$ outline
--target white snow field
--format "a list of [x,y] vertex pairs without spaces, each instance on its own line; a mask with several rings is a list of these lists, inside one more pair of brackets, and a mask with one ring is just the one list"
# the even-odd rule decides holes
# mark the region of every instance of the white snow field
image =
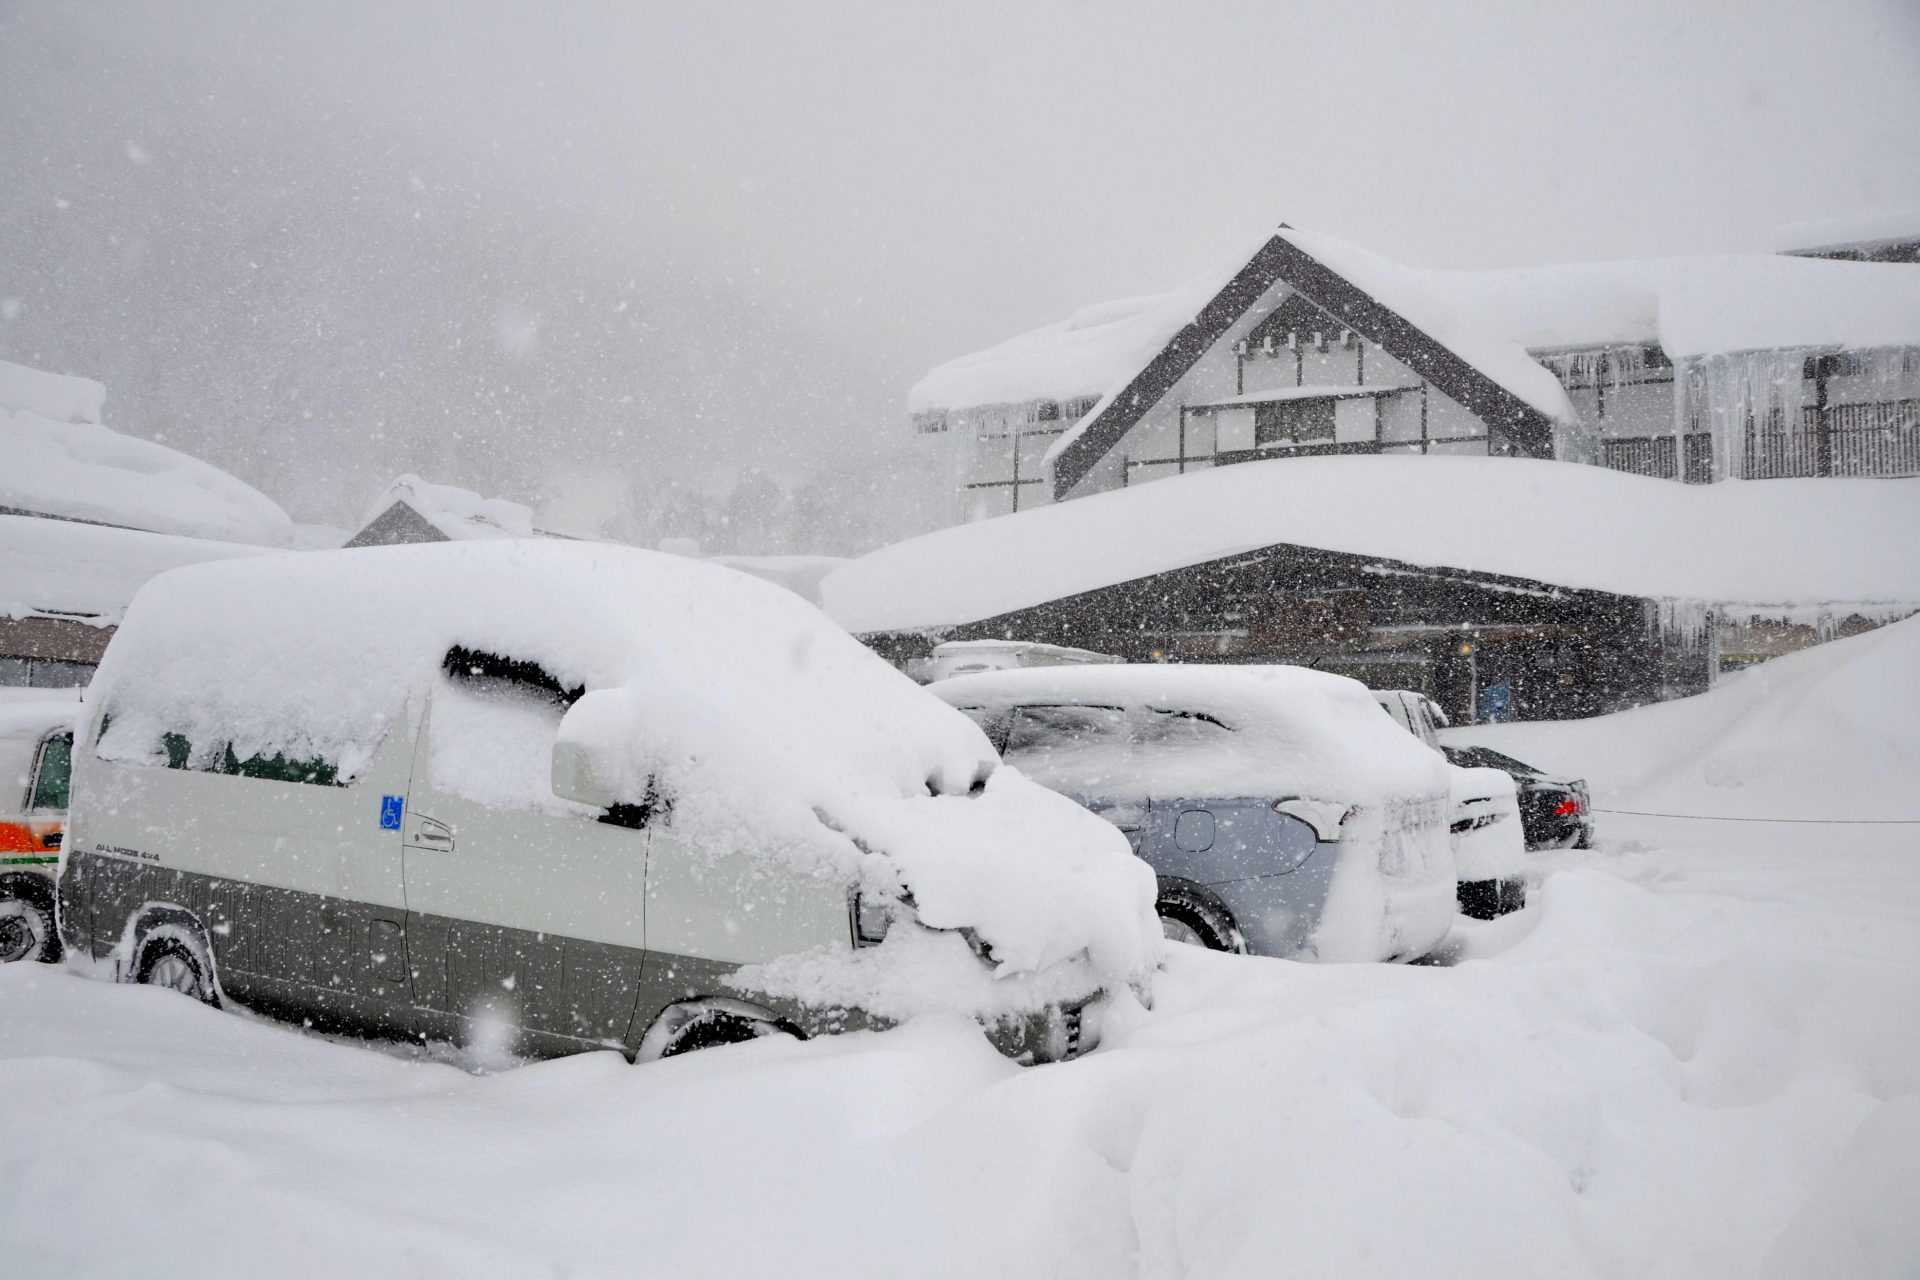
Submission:
[[[0,1191],[0,1240],[17,1275],[903,1276],[1902,1277],[1920,1267],[1920,827],[1642,819],[1600,813],[1599,849],[1537,859],[1544,882],[1524,913],[1456,932],[1452,966],[1298,965],[1173,948],[1154,1007],[1078,1062],[1023,1071],[1002,1061],[964,1021],[936,1020],[805,1044],[766,1040],[635,1069],[610,1053],[481,1075],[207,1009],[167,992],[89,982],[40,966],[0,970],[0,1125],[12,1155]],[[1920,819],[1920,622],[1908,622],[1771,663],[1701,697],[1588,722],[1460,731],[1545,766],[1587,773],[1600,807],[1726,817]]]

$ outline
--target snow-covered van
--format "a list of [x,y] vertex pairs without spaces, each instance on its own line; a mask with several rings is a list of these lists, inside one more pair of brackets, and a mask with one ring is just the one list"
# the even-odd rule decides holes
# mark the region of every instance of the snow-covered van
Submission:
[[77,701],[40,701],[0,702],[0,962],[58,959],[60,947],[55,927],[55,876],[62,844],[69,793],[69,764],[75,724],[82,708]]
[[[1453,809],[1449,831],[1459,879],[1457,895],[1461,913],[1477,919],[1493,919],[1524,907],[1527,896],[1526,846],[1516,783],[1511,775],[1494,768],[1460,766],[1447,761],[1452,777]],[[1411,690],[1374,690],[1373,697],[1394,721],[1446,760],[1437,730],[1448,725],[1446,714],[1429,697]]]
[[1144,996],[1160,951],[1152,880],[1111,828],[1006,768],[974,724],[917,688],[791,592],[727,569],[656,553],[576,542],[508,540],[336,551],[193,566],[156,577],[135,598],[101,665],[75,751],[75,800],[59,895],[66,947],[101,976],[155,984],[360,1032],[487,1043],[532,1057],[610,1046],[642,1060],[774,1032],[810,1035],[949,1009],[977,1018],[1005,1053],[1033,1062],[1069,1057],[1091,1044],[1104,1002]]
[[931,692],[971,715],[1020,772],[1077,800],[1119,827],[1159,881],[1157,906],[1167,937],[1213,948],[1280,957],[1340,961],[1409,960],[1428,954],[1445,936],[1454,918],[1455,874],[1447,831],[1450,766],[1380,718],[1359,682],[1299,667],[1141,664],[1011,671],[959,677],[929,686]]

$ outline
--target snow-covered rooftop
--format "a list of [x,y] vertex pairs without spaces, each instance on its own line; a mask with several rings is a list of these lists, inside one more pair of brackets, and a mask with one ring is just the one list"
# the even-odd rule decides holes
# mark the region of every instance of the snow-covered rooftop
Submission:
[[1255,244],[1239,255],[1163,294],[1134,297],[1086,306],[1066,319],[1023,334],[986,349],[939,365],[909,391],[909,411],[1052,399],[1099,396],[1128,379],[1157,354],[1242,269],[1259,245]]
[[369,507],[362,521],[362,528],[378,519],[396,503],[404,503],[446,537],[455,541],[474,539],[534,536],[532,513],[528,506],[501,499],[485,499],[475,492],[455,486],[431,482],[411,473],[396,478]]
[[[1658,342],[1672,359],[1770,348],[1920,345],[1920,271],[1909,265],[1842,262],[1763,255],[1730,255],[1618,261],[1487,271],[1440,270],[1407,266],[1322,233],[1284,227],[1275,233],[1414,325],[1491,380],[1551,419],[1570,420],[1575,416],[1560,383],[1528,354],[1528,350]],[[910,411],[1084,396],[1111,397],[1150,361],[1248,261],[1251,252],[1166,294],[1085,308],[1068,319],[936,367],[909,392]],[[1049,453],[1056,456],[1068,441],[1064,436]]]
[[210,560],[267,554],[267,549],[256,546],[174,536],[60,520],[0,515],[0,617],[17,618],[40,615],[76,615],[101,625],[117,624],[133,596],[148,579],[169,569]]
[[1822,604],[1920,604],[1920,480],[1769,480],[1691,486],[1571,463],[1517,459],[1388,456],[1281,459],[1201,471],[938,531],[871,552],[822,581],[823,607],[854,633],[949,626],[976,621],[1090,590],[1282,543],[1654,598],[1780,607]]
[[205,462],[156,443],[123,435],[93,422],[57,422],[26,408],[0,414],[0,507],[178,536],[285,547],[295,540],[292,520],[273,500],[233,476]]
[[1720,255],[1577,264],[1482,272],[1448,271],[1416,272],[1488,327],[1533,350],[1657,342],[1671,359],[1780,348],[1866,348],[1920,344],[1920,268],[1905,264],[1866,263],[1764,255]]
[[1278,234],[1424,332],[1494,382],[1549,418],[1571,422],[1578,419],[1558,378],[1527,355],[1526,343],[1506,326],[1487,323],[1487,318],[1459,298],[1443,274],[1411,269],[1375,253],[1318,232],[1288,228]]
[[1804,221],[1781,225],[1775,232],[1775,248],[1784,253],[1830,249],[1866,247],[1920,240],[1920,207],[1825,219]]
[[106,393],[104,385],[91,379],[51,373],[0,360],[0,410],[28,412],[51,421],[96,423],[100,421]]

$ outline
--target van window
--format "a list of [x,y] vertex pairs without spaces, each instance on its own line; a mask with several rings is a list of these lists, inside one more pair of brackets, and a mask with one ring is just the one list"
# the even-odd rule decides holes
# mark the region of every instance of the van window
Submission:
[[27,808],[31,810],[65,811],[69,806],[72,734],[62,734],[45,740],[41,745],[35,767],[34,780]]
[[[208,772],[267,780],[329,786],[345,786],[348,782],[340,778],[337,765],[320,757],[298,758],[279,752],[268,755],[257,753],[244,758],[238,758],[230,742],[200,756],[184,734],[168,732],[161,736],[160,747],[165,757],[165,768]],[[101,739],[104,744],[111,721],[110,717],[103,721]],[[120,759],[118,754],[109,755],[103,752],[103,758]]]
[[567,687],[536,664],[457,648],[444,663],[446,678],[435,690],[428,740],[427,781],[437,791],[495,808],[598,818],[601,811],[556,797],[552,792],[551,753],[563,715],[584,690]]

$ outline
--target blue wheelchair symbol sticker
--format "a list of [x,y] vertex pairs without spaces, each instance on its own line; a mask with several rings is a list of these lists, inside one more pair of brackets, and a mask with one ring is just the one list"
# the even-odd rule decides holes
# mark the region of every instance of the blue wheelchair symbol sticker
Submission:
[[405,796],[386,795],[382,797],[379,826],[381,830],[397,830],[401,828],[405,802]]

